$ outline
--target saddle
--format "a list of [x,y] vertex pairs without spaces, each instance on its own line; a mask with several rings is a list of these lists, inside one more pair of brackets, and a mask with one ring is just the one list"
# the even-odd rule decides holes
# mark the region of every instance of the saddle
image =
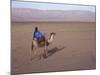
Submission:
[[45,41],[45,37],[42,37],[37,39],[38,44],[44,43]]
[[38,39],[37,40],[37,41],[40,47],[44,46],[45,45],[45,41],[47,46],[50,44],[46,41],[45,37],[43,37]]

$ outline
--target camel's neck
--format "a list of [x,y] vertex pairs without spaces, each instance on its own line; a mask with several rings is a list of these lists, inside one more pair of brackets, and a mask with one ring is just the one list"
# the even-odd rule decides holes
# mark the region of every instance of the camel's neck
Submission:
[[49,37],[48,41],[50,44],[54,39],[54,35],[50,35],[50,39]]

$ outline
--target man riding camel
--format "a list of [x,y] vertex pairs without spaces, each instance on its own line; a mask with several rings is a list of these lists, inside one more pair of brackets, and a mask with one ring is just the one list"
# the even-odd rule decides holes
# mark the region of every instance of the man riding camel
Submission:
[[[48,40],[45,35],[46,34],[44,34],[38,30],[38,27],[35,27],[35,29],[33,35],[32,48],[32,52],[34,50],[34,56],[37,52],[36,49],[38,49],[40,47],[44,47],[44,53],[41,55],[40,53],[40,58],[42,56],[46,58],[48,55],[48,47],[52,42],[54,39],[55,32],[54,34],[54,32],[50,33],[50,36]],[[34,48],[35,49],[33,49],[33,48]]]
[[45,41],[45,37],[42,32],[39,31],[37,26],[36,28],[35,26],[35,30],[33,36],[33,40],[37,41],[37,43],[42,43],[40,42]]

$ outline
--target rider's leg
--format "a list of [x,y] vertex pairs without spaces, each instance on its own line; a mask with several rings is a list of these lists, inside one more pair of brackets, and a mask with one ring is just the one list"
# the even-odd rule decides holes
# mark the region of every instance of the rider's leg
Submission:
[[33,41],[34,49],[34,54],[36,54],[36,50],[38,47],[37,39],[35,37]]

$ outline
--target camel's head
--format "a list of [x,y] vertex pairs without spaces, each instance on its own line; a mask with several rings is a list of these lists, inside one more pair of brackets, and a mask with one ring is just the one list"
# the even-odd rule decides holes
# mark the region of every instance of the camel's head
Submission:
[[51,32],[53,33],[50,33],[50,36],[48,42],[50,43],[55,39],[54,36],[55,35],[57,34],[55,32]]
[[50,33],[50,35],[57,35],[55,34],[57,33],[54,32]]
[[56,38],[54,37],[56,34],[57,33],[53,32],[51,33],[50,34],[50,38],[51,36],[54,40]]

